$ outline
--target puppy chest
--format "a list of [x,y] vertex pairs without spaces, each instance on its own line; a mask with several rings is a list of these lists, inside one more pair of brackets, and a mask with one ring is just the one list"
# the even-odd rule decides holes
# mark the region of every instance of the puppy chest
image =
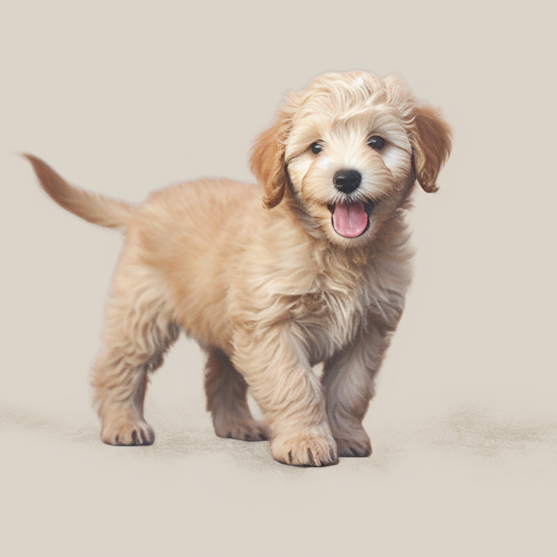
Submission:
[[299,301],[291,310],[292,325],[307,351],[308,358],[315,363],[327,359],[351,342],[365,322],[365,309],[361,302],[360,297],[354,293],[350,296],[327,292],[321,292],[301,297]]

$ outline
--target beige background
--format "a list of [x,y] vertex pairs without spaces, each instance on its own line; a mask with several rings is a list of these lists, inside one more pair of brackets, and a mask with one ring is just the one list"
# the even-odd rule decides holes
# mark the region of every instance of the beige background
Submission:
[[[320,2],[43,2],[0,2],[0,179],[2,368],[0,374],[0,553],[12,556],[297,556],[370,555],[385,556],[556,555],[557,439],[555,336],[556,89],[554,12],[550,3]],[[365,69],[382,76],[401,72],[419,96],[441,106],[455,130],[454,151],[440,178],[441,190],[433,196],[418,190],[412,219],[417,246],[416,274],[403,319],[379,378],[378,394],[365,421],[375,450],[371,459],[342,459],[340,465],[322,470],[289,468],[271,461],[267,443],[251,444],[215,438],[204,405],[201,356],[193,343],[182,339],[152,382],[146,412],[158,435],[154,447],[125,449],[103,446],[90,401],[88,371],[98,350],[103,306],[121,241],[117,233],[98,229],[60,210],[39,189],[27,163],[13,154],[25,150],[41,156],[75,184],[137,202],[151,190],[179,180],[210,175],[251,180],[246,159],[253,137],[268,124],[285,89],[300,89],[321,71]]]

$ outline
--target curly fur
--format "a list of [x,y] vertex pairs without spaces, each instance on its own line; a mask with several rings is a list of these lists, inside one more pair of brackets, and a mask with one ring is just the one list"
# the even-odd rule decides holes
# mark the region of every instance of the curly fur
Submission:
[[[41,160],[26,154],[46,192],[64,208],[96,224],[124,229],[126,242],[115,272],[103,334],[104,347],[95,366],[92,380],[102,424],[101,437],[106,444],[152,444],[155,435],[142,414],[148,374],[162,364],[164,354],[182,330],[197,340],[208,355],[206,378],[207,404],[218,436],[250,440],[270,439],[272,456],[280,462],[305,466],[334,465],[340,456],[368,456],[371,452],[370,439],[361,424],[374,391],[374,379],[402,313],[411,275],[409,232],[404,218],[416,180],[428,192],[437,190],[436,178],[451,149],[450,130],[437,109],[418,101],[399,77],[381,79],[363,72],[321,75],[301,92],[288,94],[272,126],[258,137],[251,155],[251,165],[259,185],[249,185],[227,180],[205,179],[169,187],[151,195],[143,206],[136,207],[72,187]],[[343,204],[358,207],[374,202],[365,231],[356,237],[345,237],[334,228],[331,213]],[[354,192],[344,193],[335,186],[336,172],[351,168],[361,174],[361,182]],[[246,400],[248,387],[262,411],[265,423],[259,424],[250,413]],[[382,150],[373,150],[366,141],[373,134],[386,140]],[[325,363],[321,380],[312,372],[312,365]],[[315,154],[310,147],[318,141],[323,150]]]

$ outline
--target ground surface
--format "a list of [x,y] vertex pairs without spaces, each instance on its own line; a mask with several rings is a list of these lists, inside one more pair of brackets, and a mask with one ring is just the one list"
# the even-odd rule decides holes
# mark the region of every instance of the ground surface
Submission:
[[267,442],[251,443],[215,438],[200,402],[186,409],[152,407],[150,414],[158,436],[153,447],[122,448],[103,445],[99,440],[97,423],[85,412],[47,414],[24,408],[6,407],[0,412],[0,443],[2,447],[2,545],[10,548],[9,555],[112,555],[116,556],[183,555],[281,556],[286,554],[335,556],[340,554],[438,556],[501,555],[553,555],[557,548],[553,535],[557,496],[557,427],[555,419],[532,413],[522,416],[495,416],[481,408],[463,407],[438,414],[434,412],[402,420],[380,419],[370,427],[375,454],[366,459],[341,459],[340,465],[324,469],[295,469],[271,461]]

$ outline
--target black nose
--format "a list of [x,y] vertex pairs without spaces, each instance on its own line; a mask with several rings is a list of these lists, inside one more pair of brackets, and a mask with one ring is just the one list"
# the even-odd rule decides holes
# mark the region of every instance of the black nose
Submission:
[[334,176],[333,181],[336,188],[340,191],[344,193],[350,193],[357,189],[361,182],[361,174],[356,170],[339,170]]

